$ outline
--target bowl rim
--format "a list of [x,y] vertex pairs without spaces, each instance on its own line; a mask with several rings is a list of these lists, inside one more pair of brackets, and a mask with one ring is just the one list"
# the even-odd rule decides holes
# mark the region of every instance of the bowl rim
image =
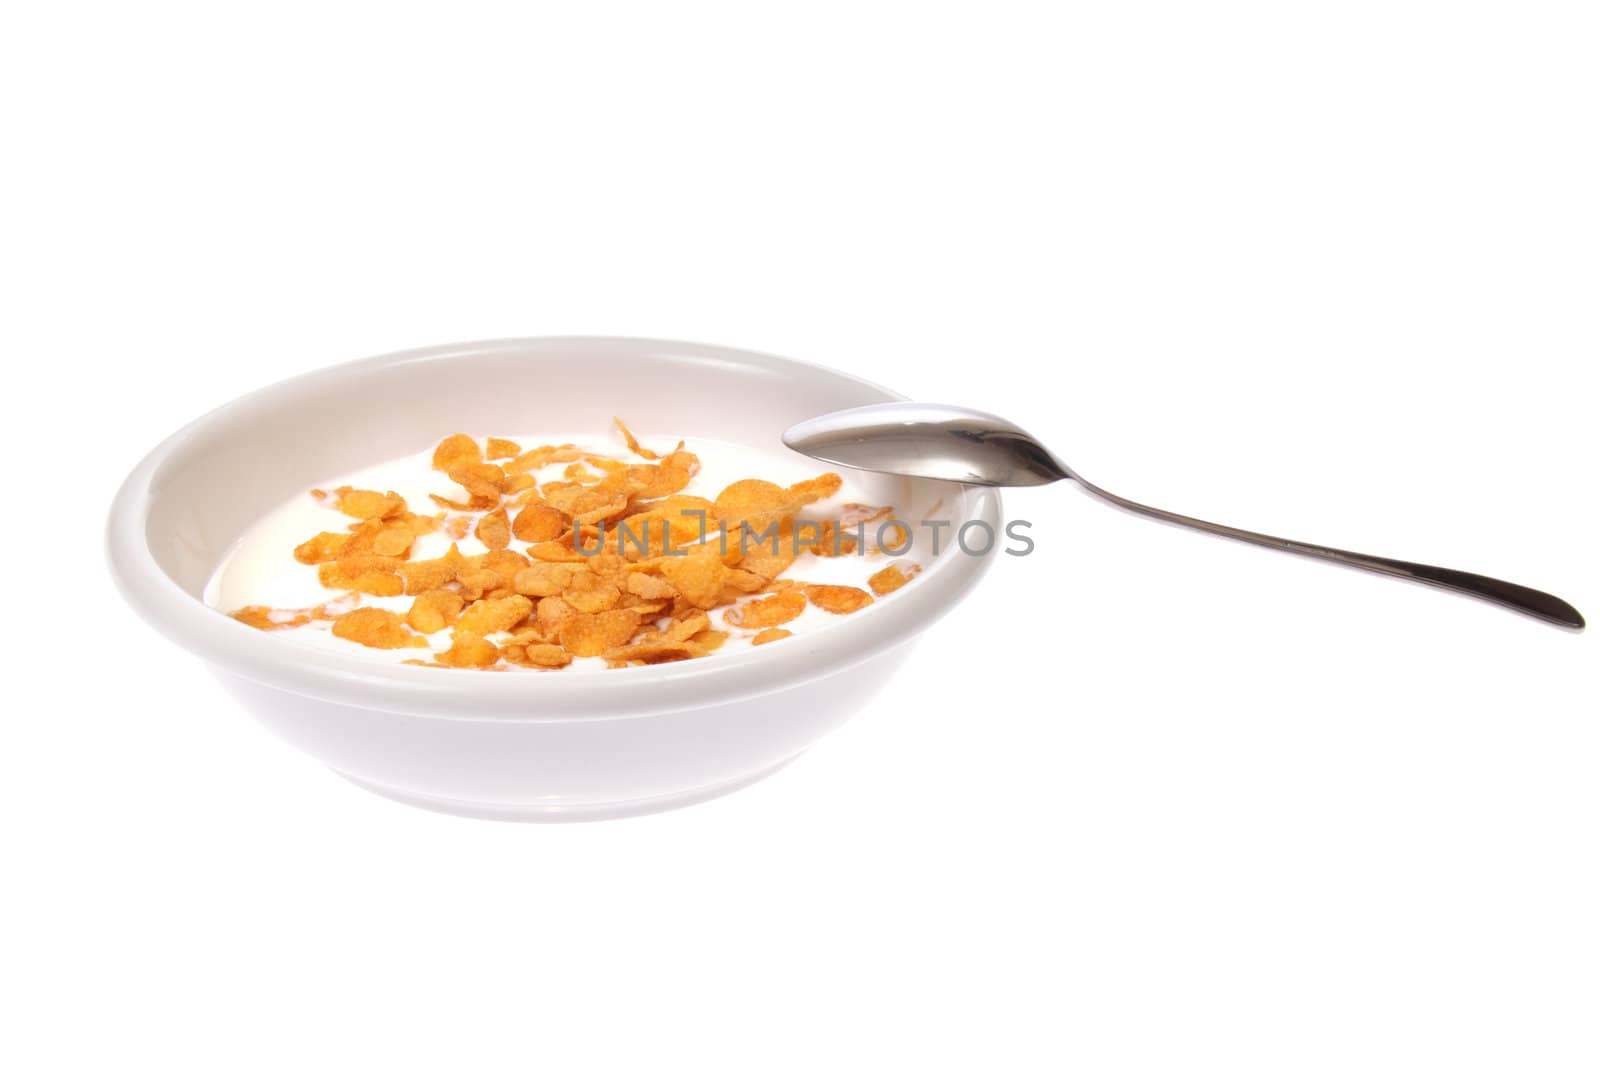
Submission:
[[[744,349],[657,338],[577,335],[506,338],[426,346],[345,362],[294,376],[246,393],[191,421],[158,444],[134,467],[117,492],[106,523],[106,553],[114,583],[135,612],[164,636],[216,667],[268,687],[316,699],[391,713],[497,722],[571,722],[662,714],[745,699],[806,684],[898,647],[946,613],[971,590],[992,563],[995,553],[947,552],[915,582],[850,618],[752,653],[652,665],[648,669],[589,672],[541,672],[537,681],[507,682],[504,672],[430,670],[390,661],[365,662],[346,653],[275,641],[271,634],[242,626],[181,588],[157,563],[146,538],[152,485],[163,468],[198,433],[221,427],[253,405],[281,394],[327,386],[344,377],[417,362],[517,352],[562,352],[577,346],[681,356],[823,374],[852,381],[880,393],[884,401],[906,399],[892,390],[828,366]],[[994,488],[951,484],[961,522],[980,520],[1001,531],[1000,493]]]

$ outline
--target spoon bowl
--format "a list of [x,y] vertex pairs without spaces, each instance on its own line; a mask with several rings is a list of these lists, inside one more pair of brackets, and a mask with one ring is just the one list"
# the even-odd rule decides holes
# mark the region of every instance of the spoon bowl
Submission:
[[790,427],[781,437],[785,445],[807,455],[846,467],[990,486],[1035,486],[1073,477],[1070,471],[1036,439],[1014,424],[987,413],[959,407],[914,403],[884,403],[853,408],[810,419]]

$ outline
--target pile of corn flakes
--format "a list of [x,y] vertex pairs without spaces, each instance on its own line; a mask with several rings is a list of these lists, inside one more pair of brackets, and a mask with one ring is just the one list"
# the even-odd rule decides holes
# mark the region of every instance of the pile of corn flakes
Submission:
[[[916,564],[891,563],[870,577],[869,588],[792,581],[781,577],[802,551],[830,557],[861,551],[864,524],[893,519],[892,509],[850,504],[814,538],[795,538],[794,523],[801,508],[839,492],[842,480],[833,472],[786,487],[754,478],[733,482],[712,500],[683,493],[700,463],[681,443],[665,456],[647,449],[618,421],[618,428],[638,462],[625,462],[562,444],[524,449],[512,440],[452,435],[437,445],[431,463],[461,488],[459,497],[430,496],[441,512],[417,515],[397,492],[345,487],[312,495],[354,520],[343,531],[319,533],[294,549],[297,562],[316,567],[321,585],[345,595],[313,608],[288,610],[249,605],[231,616],[256,628],[277,631],[330,620],[334,636],[378,649],[430,648],[426,636],[448,631],[449,649],[404,662],[433,667],[484,669],[561,669],[578,657],[598,657],[614,668],[702,658],[723,646],[732,631],[716,629],[708,612],[723,607],[722,623],[739,631],[754,631],[750,644],[761,645],[793,636],[786,626],[811,608],[846,615],[905,585],[917,572]],[[418,537],[444,531],[453,542],[442,556],[421,560],[412,554]],[[362,595],[413,598],[405,613],[360,604]],[[564,463],[561,480],[539,482],[531,472]],[[482,552],[461,551],[472,540]]]

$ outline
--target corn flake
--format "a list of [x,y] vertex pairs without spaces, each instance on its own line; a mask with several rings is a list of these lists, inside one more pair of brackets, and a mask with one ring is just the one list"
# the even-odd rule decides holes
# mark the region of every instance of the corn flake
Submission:
[[804,611],[807,605],[807,595],[791,588],[771,596],[738,604],[728,610],[724,617],[730,624],[747,629],[769,629],[794,620]]
[[660,564],[662,577],[674,587],[687,603],[702,609],[715,606],[721,598],[726,568],[717,556],[707,551],[687,556],[665,558]]
[[394,649],[408,647],[426,647],[426,640],[409,632],[400,616],[391,611],[373,607],[361,607],[342,615],[334,621],[332,631],[335,636],[378,649]]
[[411,628],[423,634],[435,633],[454,623],[463,610],[464,604],[463,598],[453,590],[437,588],[416,596],[407,615],[407,621]]
[[513,524],[513,532],[518,540],[531,543],[554,541],[570,530],[570,519],[562,512],[544,503],[530,503],[518,513]]
[[852,586],[817,584],[806,584],[804,593],[811,603],[831,613],[838,614],[852,613],[872,603],[872,596],[864,590]]
[[484,457],[481,449],[473,438],[464,434],[456,434],[442,440],[434,452],[432,464],[435,469],[449,471],[461,465],[482,463]]
[[535,607],[527,597],[514,594],[505,597],[479,600],[465,609],[454,622],[454,632],[475,634],[481,636],[508,630],[529,617]]
[[873,594],[883,596],[904,586],[921,570],[918,564],[903,564],[895,563],[887,566],[869,577],[868,584]]
[[446,651],[435,654],[435,660],[440,664],[451,667],[485,669],[493,666],[500,660],[502,653],[498,646],[482,637],[471,633],[456,634],[450,648]]
[[627,643],[641,625],[639,615],[631,609],[615,609],[594,614],[573,614],[560,623],[558,633],[560,645],[575,656],[597,656]]
[[486,458],[490,460],[498,460],[516,457],[523,451],[516,441],[502,438],[489,437],[486,442]]
[[491,550],[507,548],[511,541],[511,526],[505,510],[502,508],[483,516],[478,522],[474,533],[478,540]]

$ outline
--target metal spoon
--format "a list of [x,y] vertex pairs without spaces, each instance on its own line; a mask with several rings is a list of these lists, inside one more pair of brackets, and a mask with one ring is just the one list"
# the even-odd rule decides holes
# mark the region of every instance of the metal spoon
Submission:
[[1563,627],[1582,630],[1586,622],[1574,607],[1553,595],[1497,579],[1451,569],[1352,552],[1237,529],[1149,507],[1110,493],[1077,475],[1031,435],[1010,422],[986,413],[957,407],[915,403],[883,403],[839,411],[795,424],[781,435],[787,447],[815,458],[857,469],[992,486],[1032,486],[1068,479],[1106,502],[1139,515],[1273,549],[1413,581],[1473,596]]

